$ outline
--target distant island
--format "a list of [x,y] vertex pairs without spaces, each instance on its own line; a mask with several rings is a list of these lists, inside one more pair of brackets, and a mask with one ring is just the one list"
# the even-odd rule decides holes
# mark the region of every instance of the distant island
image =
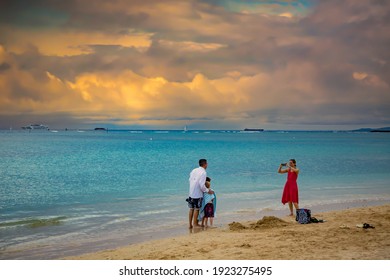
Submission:
[[245,128],[244,131],[264,131],[264,129],[254,128]]
[[370,128],[362,128],[355,130],[351,130],[354,132],[390,132],[390,127],[385,127],[381,128],[374,128],[376,129]]
[[106,128],[96,127],[98,128],[93,129],[96,131],[106,131]]

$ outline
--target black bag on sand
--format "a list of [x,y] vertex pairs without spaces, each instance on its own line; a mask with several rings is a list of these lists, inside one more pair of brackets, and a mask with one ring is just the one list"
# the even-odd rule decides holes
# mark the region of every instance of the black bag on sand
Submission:
[[301,224],[307,224],[311,222],[311,211],[312,210],[308,209],[301,208],[296,210],[296,221]]

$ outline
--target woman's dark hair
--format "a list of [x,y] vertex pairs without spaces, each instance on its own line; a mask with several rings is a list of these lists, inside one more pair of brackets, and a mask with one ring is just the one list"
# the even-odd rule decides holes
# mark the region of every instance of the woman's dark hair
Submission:
[[296,160],[294,159],[290,159],[290,161],[291,161],[295,164],[296,164]]
[[211,182],[211,178],[210,177],[206,177],[206,181]]

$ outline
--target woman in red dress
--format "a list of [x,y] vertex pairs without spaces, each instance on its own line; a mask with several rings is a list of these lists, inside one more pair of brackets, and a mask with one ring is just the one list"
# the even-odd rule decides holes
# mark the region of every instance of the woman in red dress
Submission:
[[[280,164],[278,171],[278,173],[288,173],[287,176],[287,180],[284,187],[282,198],[281,202],[284,204],[288,203],[289,205],[290,212],[290,216],[293,216],[293,206],[297,209],[299,208],[298,203],[299,203],[298,194],[298,189],[297,180],[299,172],[299,170],[296,166],[296,160],[291,158],[288,164]],[[282,169],[285,165],[286,169]]]

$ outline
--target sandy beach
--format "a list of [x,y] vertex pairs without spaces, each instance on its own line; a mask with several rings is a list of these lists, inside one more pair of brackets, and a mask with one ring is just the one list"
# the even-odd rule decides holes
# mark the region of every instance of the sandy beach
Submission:
[[[288,216],[280,218],[272,216],[266,216],[256,221],[233,221],[225,226],[216,228],[196,229],[185,235],[129,245],[124,247],[67,258],[77,260],[156,260],[160,259],[167,260],[203,260],[207,259],[228,260],[244,259],[297,260],[390,260],[390,205],[359,208],[352,208],[345,210],[311,214],[316,218],[326,220],[322,223],[298,224],[294,218]],[[365,229],[356,226],[367,223],[376,227]]]

